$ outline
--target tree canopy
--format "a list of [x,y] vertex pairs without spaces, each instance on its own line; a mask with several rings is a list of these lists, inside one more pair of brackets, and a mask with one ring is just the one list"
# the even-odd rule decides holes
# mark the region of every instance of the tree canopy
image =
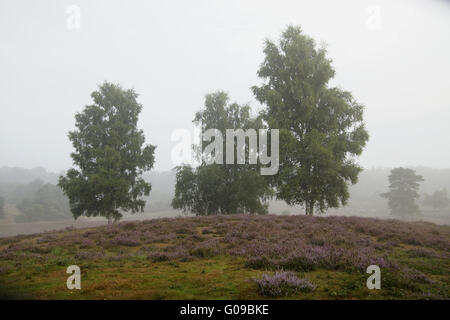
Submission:
[[358,175],[362,168],[357,164],[356,157],[361,154],[369,136],[363,121],[363,106],[354,99],[351,93],[336,87],[329,87],[328,83],[335,73],[324,47],[318,47],[312,38],[304,35],[300,27],[289,26],[282,34],[278,44],[266,39],[264,51],[265,58],[258,71],[258,75],[264,82],[260,85],[252,88],[256,97],[265,107],[261,115],[270,128],[280,128],[280,166],[278,174],[273,176],[271,183],[275,189],[277,198],[284,200],[290,205],[304,205],[306,214],[312,215],[315,207],[323,213],[327,208],[346,204],[349,197],[348,184],[357,182]]
[[[270,189],[264,177],[259,174],[259,165],[247,163],[237,164],[237,142],[233,141],[234,152],[236,156],[233,163],[227,163],[225,152],[218,156],[223,157],[221,164],[214,163],[208,164],[203,158],[206,149],[203,143],[196,147],[199,156],[202,160],[200,165],[196,168],[186,165],[177,167],[175,191],[175,195],[172,204],[174,208],[192,212],[198,215],[227,214],[236,213],[267,213],[267,200],[271,193]],[[202,135],[209,129],[216,129],[223,133],[228,129],[258,129],[263,127],[260,117],[251,117],[249,106],[235,103],[228,103],[229,99],[225,92],[219,91],[205,96],[205,108],[195,114],[194,123],[201,128]],[[248,143],[244,143],[246,160],[250,152]],[[222,150],[226,150],[226,142],[224,139],[221,143]]]
[[142,130],[137,128],[138,118],[143,106],[137,102],[138,94],[133,90],[123,90],[121,86],[105,82],[98,89],[91,94],[94,104],[86,106],[81,113],[76,114],[76,129],[68,134],[75,150],[71,155],[75,168],[69,169],[65,176],[60,176],[59,185],[70,200],[70,208],[75,218],[83,215],[88,216],[102,216],[107,218],[109,222],[113,220],[119,220],[122,216],[121,211],[129,211],[133,213],[144,210],[145,202],[141,196],[148,195],[152,187],[141,178],[143,172],[151,169],[154,164],[154,155],[155,145],[145,145],[145,138]]

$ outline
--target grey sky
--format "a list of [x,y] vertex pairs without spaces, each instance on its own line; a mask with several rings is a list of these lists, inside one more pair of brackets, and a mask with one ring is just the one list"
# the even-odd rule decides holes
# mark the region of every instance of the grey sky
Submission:
[[[155,170],[166,170],[173,167],[170,158],[171,150],[175,143],[170,141],[172,131],[179,128],[189,129],[195,112],[202,107],[204,94],[220,89],[228,91],[233,101],[258,106],[249,88],[260,81],[255,74],[262,59],[263,42],[266,37],[277,39],[287,24],[300,24],[306,33],[320,42],[325,41],[337,75],[332,83],[352,92],[366,107],[365,117],[371,138],[360,160],[365,167],[382,166],[419,165],[450,168],[450,136],[448,132],[450,117],[450,2],[441,0],[369,1],[193,1],[76,1],[46,0],[36,1],[0,0],[0,165],[27,167],[43,166],[52,171],[67,169],[72,164],[69,155],[72,149],[66,133],[74,127],[74,114],[91,102],[90,94],[104,79],[136,89],[144,106],[140,122],[149,142],[157,145]],[[81,8],[81,30],[68,30],[66,26],[67,8],[72,3]],[[380,9],[380,20],[375,13]]]

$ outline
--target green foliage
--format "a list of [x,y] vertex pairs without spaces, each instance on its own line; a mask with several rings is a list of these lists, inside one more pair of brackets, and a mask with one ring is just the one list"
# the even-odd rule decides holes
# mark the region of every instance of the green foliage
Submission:
[[1,195],[0,197],[0,218],[4,218],[5,214],[4,208],[5,202],[4,198]]
[[192,212],[198,215],[226,214],[239,213],[257,213],[262,214],[267,213],[267,209],[268,205],[264,201],[268,195],[269,191],[266,184],[258,173],[253,170],[226,170],[226,165],[212,164],[210,165],[202,165],[195,169],[187,165],[177,167],[177,180],[175,190],[175,196],[172,202],[173,208]]
[[[223,164],[207,164],[203,161],[199,167],[194,169],[187,165],[177,167],[175,193],[172,203],[173,208],[180,209],[202,215],[244,213],[267,213],[267,205],[266,200],[270,197],[271,191],[264,176],[259,175],[259,165],[237,164],[236,156],[233,164],[226,164],[226,156],[224,151],[223,158]],[[209,129],[217,129],[224,133],[229,129],[241,129],[245,130],[251,128],[257,130],[263,127],[261,119],[250,117],[250,107],[246,105],[242,106],[236,103],[228,104],[228,95],[221,91],[206,95],[205,108],[195,115],[194,123],[200,126],[202,133]],[[204,153],[204,145],[196,146],[199,157]],[[246,160],[248,158],[249,146],[246,142],[245,147]],[[226,143],[224,138],[222,150],[226,150]],[[236,153],[236,142],[233,149]]]
[[450,204],[450,200],[448,197],[447,189],[443,188],[442,190],[436,190],[433,194],[429,195],[430,194],[425,194],[423,204],[426,206],[430,206],[434,208],[435,209],[442,209],[447,208]]
[[21,213],[15,217],[15,222],[53,221],[67,219],[71,217],[68,200],[57,186],[50,184],[45,184],[38,189],[32,197],[27,197],[20,202],[17,207]]
[[141,178],[143,172],[151,169],[154,164],[154,154],[155,146],[149,145],[144,146],[145,138],[142,130],[137,129],[138,118],[143,106],[136,101],[138,95],[132,90],[123,90],[120,86],[106,82],[90,95],[94,101],[93,105],[86,106],[84,110],[76,115],[76,130],[69,133],[69,137],[76,151],[70,155],[78,169],[73,168],[69,170],[65,176],[60,176],[59,185],[70,200],[70,207],[75,219],[80,216],[103,216],[110,220],[119,220],[122,216],[119,210],[129,211],[133,213],[144,210],[145,202],[141,196],[148,195],[152,187]]
[[419,196],[418,189],[419,191],[419,182],[423,181],[422,177],[416,174],[415,170],[400,167],[391,170],[391,174],[389,176],[389,192],[381,194],[381,196],[388,199],[388,204],[393,215],[405,216],[419,213],[419,208],[415,201]]
[[280,128],[280,169],[277,175],[273,175],[272,184],[276,189],[276,198],[284,200],[290,205],[304,205],[308,214],[312,215],[315,207],[323,213],[327,208],[346,204],[349,197],[348,183],[356,184],[359,172],[363,169],[355,162],[355,156],[360,155],[368,139],[368,135],[363,122],[363,106],[355,101],[351,93],[334,87],[328,87],[329,80],[333,78],[335,72],[331,65],[331,61],[327,58],[325,48],[317,48],[314,40],[303,34],[300,27],[289,26],[283,33],[278,45],[267,39],[264,50],[265,58],[258,72],[258,76],[266,81],[261,85],[252,88],[257,99],[266,106],[262,116],[271,128]]

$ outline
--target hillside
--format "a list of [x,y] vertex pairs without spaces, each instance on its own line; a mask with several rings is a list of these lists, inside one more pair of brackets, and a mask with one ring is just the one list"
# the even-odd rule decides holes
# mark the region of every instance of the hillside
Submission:
[[[302,299],[448,299],[450,280],[450,227],[428,223],[353,217],[265,216],[232,215],[228,216],[186,217],[155,219],[138,222],[124,222],[109,226],[81,229],[73,229],[0,239],[0,284],[1,296],[9,298],[57,299],[262,299],[266,297],[254,279],[278,269],[294,272],[297,277],[312,284],[312,290],[302,290],[281,298]],[[66,268],[74,263],[81,268],[81,290],[68,290]],[[368,290],[366,268],[373,263],[381,268],[381,290]]]

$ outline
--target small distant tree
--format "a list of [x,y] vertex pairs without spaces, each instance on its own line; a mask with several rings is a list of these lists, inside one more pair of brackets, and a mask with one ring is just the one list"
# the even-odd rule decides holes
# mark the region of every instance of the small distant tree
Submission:
[[390,183],[389,188],[389,192],[381,194],[381,196],[388,199],[388,204],[391,211],[392,215],[403,216],[416,214],[420,212],[419,207],[416,202],[416,199],[420,197],[418,191],[420,186],[418,182],[424,181],[422,176],[416,174],[415,170],[400,167],[398,168],[392,169],[388,178]]
[[38,178],[28,183],[20,184],[13,188],[8,196],[8,201],[15,205],[16,205],[26,198],[31,198],[45,183],[43,180]]
[[69,133],[69,137],[75,149],[71,156],[76,167],[69,170],[65,176],[61,176],[58,184],[69,198],[71,211],[75,219],[80,216],[102,216],[107,218],[109,222],[119,220],[122,216],[119,210],[135,212],[143,211],[145,203],[141,196],[148,196],[152,186],[142,179],[142,173],[151,169],[154,164],[154,154],[155,146],[145,145],[145,138],[142,130],[137,129],[138,118],[143,106],[136,101],[138,94],[133,90],[124,90],[118,85],[106,82],[91,94],[95,104],[86,106],[84,110],[76,115],[76,130]]
[[435,209],[444,209],[450,206],[450,198],[449,200],[447,190],[448,189],[444,188],[442,190],[438,190],[433,193],[434,194],[428,195],[430,194],[425,194],[423,203],[425,206],[429,206],[434,208]]
[[4,218],[5,214],[4,210],[4,206],[5,202],[3,197],[1,195],[0,198],[0,218]]
[[59,220],[70,219],[71,215],[68,199],[57,186],[50,184],[43,184],[32,197],[28,197],[24,199],[16,206],[20,213],[14,217],[15,222],[55,221]]

